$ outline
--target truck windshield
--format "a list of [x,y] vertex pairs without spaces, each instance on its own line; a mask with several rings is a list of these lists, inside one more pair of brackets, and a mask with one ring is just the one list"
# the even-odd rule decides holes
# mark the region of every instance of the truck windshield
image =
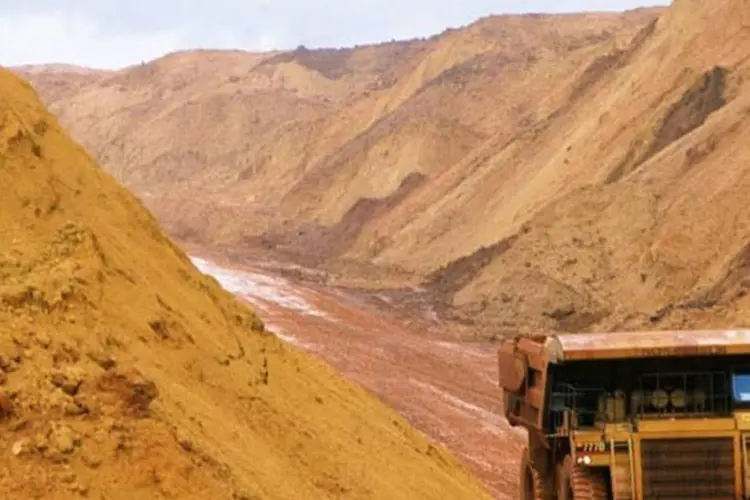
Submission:
[[735,402],[742,403],[750,403],[750,372],[733,373],[733,395]]

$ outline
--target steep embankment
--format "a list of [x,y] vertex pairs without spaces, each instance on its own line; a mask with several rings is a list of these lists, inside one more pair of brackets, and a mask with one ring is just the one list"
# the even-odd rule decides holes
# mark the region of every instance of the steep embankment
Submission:
[[197,498],[227,499],[354,498],[487,498],[475,481],[444,452],[431,446],[382,404],[326,367],[288,347],[267,332],[252,312],[203,274],[161,233],[155,220],[138,201],[96,166],[84,150],[70,141],[27,84],[0,69],[0,223],[0,485],[0,496],[7,498]]
[[[584,328],[729,327],[747,323],[747,250],[750,239],[750,215],[746,205],[750,176],[745,136],[750,93],[747,88],[750,4],[744,0],[703,3],[685,0],[676,2],[668,12],[633,41],[627,50],[610,54],[615,62],[567,113],[547,122],[537,136],[523,140],[519,149],[532,152],[517,157],[524,171],[511,190],[500,190],[490,220],[507,239],[474,277],[456,288],[455,302],[467,317],[481,315],[497,326],[518,324],[514,317],[524,318],[524,327]],[[503,153],[489,161],[487,184],[507,170],[509,156]],[[523,220],[523,214],[537,208],[537,214],[518,230],[494,217]]]

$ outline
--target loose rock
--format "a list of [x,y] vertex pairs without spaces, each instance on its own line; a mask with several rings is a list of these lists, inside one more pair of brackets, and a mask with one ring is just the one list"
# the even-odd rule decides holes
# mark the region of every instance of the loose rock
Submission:
[[11,446],[11,451],[14,456],[19,457],[28,454],[31,450],[30,440],[24,438],[17,441]]
[[51,379],[52,384],[61,389],[65,393],[71,396],[75,396],[77,393],[81,384],[83,383],[84,375],[83,371],[74,367],[68,367],[52,374]]
[[80,440],[72,429],[65,425],[54,425],[48,436],[49,443],[52,450],[65,454],[69,454],[73,452],[78,444],[80,444]]

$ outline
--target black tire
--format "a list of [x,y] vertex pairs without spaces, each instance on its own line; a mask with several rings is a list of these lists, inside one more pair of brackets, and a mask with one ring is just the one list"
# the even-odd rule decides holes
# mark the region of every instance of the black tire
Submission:
[[557,491],[557,500],[609,500],[609,496],[606,476],[603,469],[580,466],[574,463],[572,456],[568,455],[558,466],[556,475]]
[[545,489],[542,474],[531,460],[528,448],[524,448],[522,454],[521,459],[519,479],[520,483],[519,488],[519,500],[549,500],[545,493]]

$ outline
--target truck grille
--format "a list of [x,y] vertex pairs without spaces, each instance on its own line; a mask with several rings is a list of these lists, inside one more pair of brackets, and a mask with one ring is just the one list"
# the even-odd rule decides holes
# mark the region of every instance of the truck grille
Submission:
[[732,438],[699,438],[697,439],[643,439],[641,443],[644,500],[734,500],[734,451]]

